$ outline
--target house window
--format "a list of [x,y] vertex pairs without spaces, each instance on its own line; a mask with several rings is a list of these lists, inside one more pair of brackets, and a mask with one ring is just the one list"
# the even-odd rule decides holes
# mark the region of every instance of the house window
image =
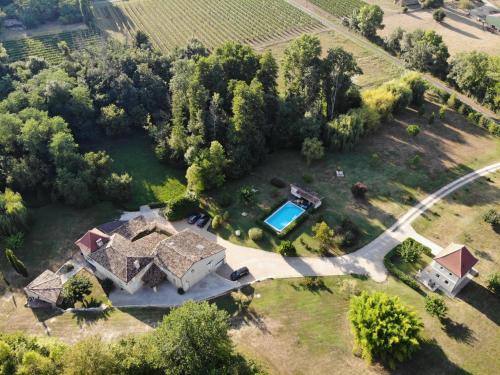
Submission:
[[212,264],[212,261],[210,261],[206,264],[208,265]]
[[452,273],[449,273],[450,276],[452,276]]
[[441,276],[438,274],[436,274],[436,277],[439,278]]
[[442,265],[441,267],[440,265],[440,269],[443,269]]
[[448,284],[448,280],[445,280],[445,284]]
[[193,270],[192,268],[191,272],[195,272],[194,268]]

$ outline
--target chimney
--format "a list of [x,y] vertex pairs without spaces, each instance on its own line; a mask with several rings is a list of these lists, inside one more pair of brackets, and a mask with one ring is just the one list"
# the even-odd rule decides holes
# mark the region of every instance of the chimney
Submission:
[[140,269],[140,264],[139,260],[135,259],[133,263],[135,268],[138,270]]

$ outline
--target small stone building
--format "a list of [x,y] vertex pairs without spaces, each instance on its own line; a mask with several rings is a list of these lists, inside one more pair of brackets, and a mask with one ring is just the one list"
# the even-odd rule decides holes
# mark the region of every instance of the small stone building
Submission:
[[49,270],[46,270],[25,287],[24,290],[27,296],[27,302],[29,307],[33,308],[52,307],[56,307],[62,300],[61,294],[63,286],[60,276]]

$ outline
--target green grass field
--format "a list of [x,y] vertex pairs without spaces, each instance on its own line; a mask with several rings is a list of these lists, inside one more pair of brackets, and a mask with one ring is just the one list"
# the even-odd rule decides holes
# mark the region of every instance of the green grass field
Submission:
[[310,2],[333,15],[341,17],[346,15],[347,17],[352,15],[354,10],[359,8],[365,4],[365,2],[360,0],[309,0]]
[[420,233],[444,247],[453,242],[466,245],[479,260],[475,267],[479,272],[478,282],[484,286],[489,275],[493,272],[500,270],[500,255],[498,251],[500,240],[499,230],[494,228],[483,220],[483,215],[490,209],[500,210],[500,171],[478,180],[452,194],[449,198],[439,203],[414,223],[414,228]]
[[[332,226],[339,224],[342,218],[348,217],[360,227],[361,235],[357,245],[343,251],[352,251],[372,240],[390,225],[416,202],[451,181],[479,167],[498,161],[500,154],[500,140],[465,121],[463,117],[453,112],[448,112],[446,120],[429,125],[427,119],[432,110],[437,112],[438,107],[430,102],[426,104],[427,114],[420,118],[414,110],[407,110],[392,121],[386,123],[378,134],[362,141],[354,151],[343,153],[327,153],[325,159],[309,166],[297,152],[282,151],[271,154],[263,165],[241,180],[229,182],[224,188],[209,194],[207,205],[212,213],[228,211],[230,219],[217,231],[221,236],[233,242],[252,247],[274,250],[279,242],[278,238],[267,232],[257,244],[246,235],[249,229],[256,226],[256,220],[263,215],[264,210],[287,196],[288,188],[278,189],[269,184],[272,178],[277,177],[288,183],[297,183],[315,191],[324,198],[322,208],[288,236],[294,243],[300,255],[315,255],[318,245],[312,238],[311,226],[318,220],[325,220]],[[247,206],[238,201],[238,192],[244,186],[251,186],[258,190],[255,203]],[[369,190],[367,203],[355,200],[350,191],[352,185],[359,181],[367,184]],[[422,131],[415,139],[407,134],[406,126],[410,124],[420,124]],[[221,197],[226,194],[235,198],[228,208],[220,207]],[[346,173],[343,179],[335,177],[335,171],[338,166]],[[235,236],[236,230],[241,230],[242,237]],[[304,243],[313,250],[306,249]],[[333,254],[343,253],[334,250]]]
[[[220,299],[218,304],[232,312],[237,326],[233,339],[241,351],[265,365],[271,374],[292,373],[332,374],[332,369],[341,369],[344,374],[494,374],[500,363],[500,337],[497,332],[500,319],[500,301],[483,288],[472,285],[466,286],[459,299],[446,300],[449,310],[449,319],[444,325],[424,311],[424,297],[392,277],[387,282],[379,284],[369,280],[356,279],[351,277],[324,277],[324,286],[313,290],[307,289],[301,279],[268,281],[256,284],[254,289],[249,291],[251,300],[247,310],[237,314],[234,294]],[[349,302],[349,292],[354,290],[381,291],[398,296],[422,318],[425,328],[423,333],[424,343],[421,349],[412,360],[400,366],[393,372],[376,365],[370,367],[352,354],[352,337],[347,317]]]
[[86,30],[82,30],[66,32],[56,34],[39,36],[15,40],[4,41],[2,43],[6,49],[11,61],[15,61],[24,59],[30,56],[37,56],[42,57],[52,63],[59,63],[62,59],[62,55],[57,45],[60,41],[65,41],[71,50],[75,50],[87,48],[93,46],[100,45],[104,42],[101,35],[98,31],[91,29]]
[[232,40],[253,45],[257,45],[320,29],[321,25],[319,22],[282,0],[247,0],[243,1],[223,0],[134,0],[109,3],[98,3],[93,7],[98,27],[114,36],[129,38],[138,30],[146,32],[155,46],[164,51],[168,51],[178,46],[183,46],[191,38],[197,38],[207,46],[213,48],[228,40]]
[[133,177],[132,190],[132,200],[126,204],[126,209],[131,210],[137,210],[139,206],[155,202],[166,202],[184,193],[186,188],[185,185],[184,171],[173,167],[159,161],[154,154],[152,147],[152,142],[149,137],[133,135],[125,139],[115,140],[107,144],[98,145],[97,149],[102,149],[106,150],[114,161],[113,166],[114,170],[119,173],[128,173]]

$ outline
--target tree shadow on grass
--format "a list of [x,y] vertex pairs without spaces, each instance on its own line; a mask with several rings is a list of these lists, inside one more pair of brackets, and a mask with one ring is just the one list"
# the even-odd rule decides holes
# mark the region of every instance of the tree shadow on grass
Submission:
[[394,370],[389,372],[392,374],[403,375],[409,375],[413,374],[418,375],[424,374],[429,375],[457,374],[465,375],[472,374],[456,364],[450,361],[443,349],[439,346],[435,340],[429,340],[421,343],[421,349],[414,355],[412,359],[400,365]]
[[466,325],[462,323],[456,322],[448,318],[442,319],[443,328],[447,335],[457,341],[465,343],[471,346],[477,339],[473,330]]
[[308,291],[312,293],[319,294],[322,292],[327,292],[331,294],[334,292],[325,284],[323,279],[319,277],[314,276],[312,277],[306,277],[299,282],[291,282],[290,285],[297,291]]
[[494,295],[487,289],[473,280],[471,280],[467,286],[458,294],[457,298],[465,302],[483,314],[498,326],[500,323],[500,299]]
[[94,324],[101,320],[107,320],[111,314],[112,310],[113,309],[109,308],[102,311],[72,311],[73,319],[76,319],[78,325],[81,327],[84,325],[89,325]]

